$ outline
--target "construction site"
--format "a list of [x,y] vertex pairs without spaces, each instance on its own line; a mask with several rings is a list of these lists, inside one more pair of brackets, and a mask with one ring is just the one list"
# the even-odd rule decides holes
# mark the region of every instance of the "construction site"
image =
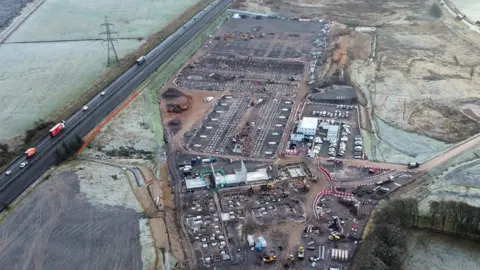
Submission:
[[[434,166],[435,160],[421,165],[415,157],[423,158],[423,154],[407,154],[410,158],[397,164],[377,163],[380,155],[384,160],[392,157],[379,147],[378,142],[395,147],[410,142],[416,145],[424,140],[406,140],[395,144],[387,138],[403,135],[402,131],[387,133],[377,120],[379,114],[371,117],[371,109],[382,105],[365,88],[366,80],[360,83],[355,64],[349,60],[378,61],[375,28],[354,28],[320,19],[309,19],[298,17],[285,18],[280,16],[230,10],[230,18],[168,82],[160,91],[162,115],[170,145],[177,151],[175,170],[182,180],[180,186],[182,206],[181,220],[193,250],[191,254],[199,265],[224,269],[235,266],[244,269],[272,268],[321,269],[347,269],[363,238],[371,212],[378,203],[425,175],[419,168]],[[383,71],[385,61],[377,65]],[[248,5],[256,1],[243,1]]]
[[[327,21],[305,21],[280,19],[232,14],[232,18],[220,29],[162,89],[160,101],[163,119],[172,145],[182,153],[176,157],[175,171],[181,179],[180,199],[183,203],[181,212],[182,224],[191,243],[192,255],[200,266],[221,268],[229,266],[315,268],[331,267],[344,268],[354,254],[372,207],[387,194],[387,187],[380,189],[376,183],[383,178],[387,179],[394,170],[387,168],[358,168],[342,162],[343,158],[364,160],[360,127],[357,93],[355,89],[336,86],[320,87],[319,75],[325,72],[326,52],[331,24]],[[319,148],[323,145],[335,144],[335,154],[331,154],[331,147]],[[344,143],[349,151],[339,156]],[[391,180],[380,185],[396,185]]]

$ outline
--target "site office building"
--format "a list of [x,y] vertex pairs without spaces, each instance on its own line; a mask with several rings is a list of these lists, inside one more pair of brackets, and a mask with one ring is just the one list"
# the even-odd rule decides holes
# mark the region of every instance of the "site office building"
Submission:
[[301,119],[298,125],[297,132],[298,133],[308,136],[315,136],[316,134],[318,124],[318,120],[317,118],[309,117],[305,117]]

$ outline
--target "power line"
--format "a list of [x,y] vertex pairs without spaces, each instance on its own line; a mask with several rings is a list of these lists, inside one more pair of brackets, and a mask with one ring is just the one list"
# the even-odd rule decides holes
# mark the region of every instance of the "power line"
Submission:
[[105,18],[105,23],[101,24],[100,27],[105,27],[105,31],[100,33],[99,32],[99,36],[104,35],[106,35],[106,39],[104,39],[102,43],[107,41],[107,49],[108,47],[107,56],[107,67],[120,65],[119,64],[119,59],[116,50],[114,46],[113,41],[117,41],[117,39],[116,38],[112,38],[112,34],[114,34],[118,35],[118,32],[113,31],[109,28],[114,26],[114,24],[108,22],[108,19],[106,15]]

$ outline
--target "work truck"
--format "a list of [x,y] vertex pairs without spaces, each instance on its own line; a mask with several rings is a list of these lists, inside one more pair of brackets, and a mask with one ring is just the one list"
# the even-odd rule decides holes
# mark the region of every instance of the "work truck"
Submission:
[[49,135],[50,133],[51,137],[54,137],[61,133],[61,132],[65,127],[65,121],[63,121],[57,124],[49,130]]

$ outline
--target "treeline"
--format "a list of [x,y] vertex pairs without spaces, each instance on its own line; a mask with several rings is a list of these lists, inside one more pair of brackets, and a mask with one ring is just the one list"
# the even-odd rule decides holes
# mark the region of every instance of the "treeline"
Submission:
[[355,257],[353,269],[366,270],[374,270],[401,269],[407,248],[406,238],[407,238],[406,229],[414,225],[418,216],[418,202],[414,199],[398,200],[390,201],[385,205],[375,211],[372,222],[372,229],[362,244]]
[[463,202],[445,201],[432,201],[429,205],[429,211],[428,216],[420,216],[421,224],[416,224],[417,226],[434,230],[443,231],[458,235],[465,236],[472,238],[478,238],[480,235],[480,208],[469,205]]
[[76,135],[75,138],[71,139],[67,139],[57,146],[56,149],[57,159],[58,163],[60,163],[66,160],[75,154],[82,146],[84,142],[82,138],[78,135]]
[[353,265],[353,269],[363,270],[402,269],[407,249],[407,229],[414,228],[430,229],[436,231],[443,231],[449,234],[455,234],[475,238],[480,235],[480,208],[469,205],[463,202],[445,201],[431,201],[429,212],[425,215],[420,215],[417,199],[410,198],[405,199],[389,201],[375,212],[372,222],[372,229],[362,244],[355,257]]

